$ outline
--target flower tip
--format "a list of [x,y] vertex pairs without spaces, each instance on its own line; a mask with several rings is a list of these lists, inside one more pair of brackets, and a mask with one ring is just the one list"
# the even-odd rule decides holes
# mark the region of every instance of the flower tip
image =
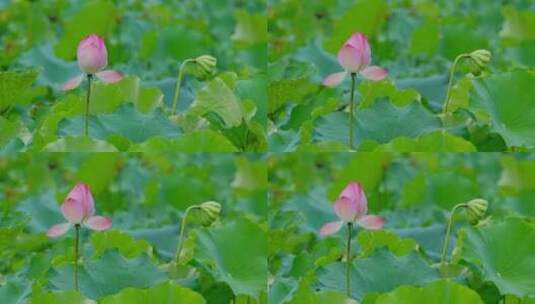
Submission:
[[101,36],[96,33],[91,33],[83,38],[82,41],[93,41],[101,43],[104,43],[104,40]]

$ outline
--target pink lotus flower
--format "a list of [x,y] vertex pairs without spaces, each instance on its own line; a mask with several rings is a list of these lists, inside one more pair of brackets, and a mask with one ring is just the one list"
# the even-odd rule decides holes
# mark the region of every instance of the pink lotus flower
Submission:
[[84,73],[67,81],[60,89],[64,91],[71,90],[79,86],[85,75],[94,75],[106,83],[111,83],[116,82],[122,79],[122,76],[119,72],[111,70],[103,70],[107,64],[107,50],[103,39],[97,35],[91,34],[79,43],[77,51],[77,59],[80,69]]
[[338,53],[338,61],[345,71],[332,74],[327,77],[322,83],[326,86],[333,87],[338,85],[345,79],[348,74],[360,74],[365,78],[373,81],[384,79],[388,74],[386,70],[377,66],[370,66],[371,60],[371,50],[366,36],[361,33],[354,33],[344,44]]
[[323,236],[333,234],[340,230],[343,225],[347,223],[355,223],[366,229],[373,230],[382,228],[384,224],[384,220],[382,217],[375,215],[367,215],[368,210],[366,197],[363,189],[359,183],[355,182],[350,182],[338,197],[334,205],[334,211],[341,221],[329,222],[322,226],[320,230],[320,235]]
[[67,223],[58,224],[53,226],[48,230],[47,235],[52,238],[60,236],[66,233],[73,225],[83,225],[93,230],[101,231],[109,229],[111,227],[112,223],[111,219],[103,216],[94,216],[95,211],[93,198],[89,188],[86,184],[78,183],[75,186],[68,195],[61,207],[61,211],[67,222]]

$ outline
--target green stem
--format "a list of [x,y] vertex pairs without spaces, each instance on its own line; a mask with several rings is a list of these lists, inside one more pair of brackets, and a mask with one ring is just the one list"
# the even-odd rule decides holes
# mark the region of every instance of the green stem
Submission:
[[462,203],[454,206],[450,214],[445,237],[443,245],[441,260],[440,264],[441,270],[443,270],[446,262],[446,258],[449,246],[449,243],[452,226],[455,212],[458,208],[467,207],[467,203]]
[[79,256],[79,246],[80,240],[79,242],[80,236],[80,225],[76,223],[75,228],[76,233],[75,240],[75,252],[74,261],[75,265],[74,272],[74,276],[75,290],[78,291],[79,289],[79,283],[78,278],[79,268],[78,264]]
[[346,268],[346,291],[347,297],[351,298],[351,269],[352,263],[351,252],[351,247],[352,227],[352,223],[347,223],[348,232],[347,245],[347,252],[346,263],[347,261]]
[[90,101],[91,89],[91,84],[93,76],[92,74],[88,74],[87,76],[88,82],[87,96],[86,101],[84,130],[84,134],[87,138],[88,135],[89,123]]
[[181,64],[177,78],[176,86],[175,91],[173,102],[172,113],[173,115],[176,114],[177,109],[179,100],[180,90],[182,79],[183,79],[184,69],[187,64],[196,61],[193,59],[187,59]]
[[194,205],[187,208],[183,217],[180,230],[178,243],[177,247],[176,258],[176,263],[178,266],[180,256],[183,246],[184,238],[185,234],[185,230],[187,222],[187,218],[191,210],[201,207]]
[[354,94],[356,77],[357,73],[351,73],[351,89],[350,102],[349,115],[350,113],[349,120],[349,148],[353,150],[353,130],[354,110]]
[[443,114],[445,114],[448,112],[449,102],[451,97],[451,93],[456,67],[459,61],[464,58],[469,57],[469,54],[459,54],[455,59],[450,69],[450,72],[448,84],[446,97],[444,103]]

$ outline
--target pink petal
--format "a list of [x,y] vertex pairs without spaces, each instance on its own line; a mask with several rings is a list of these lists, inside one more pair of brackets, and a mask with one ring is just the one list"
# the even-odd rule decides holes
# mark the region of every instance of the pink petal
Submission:
[[340,230],[344,223],[340,221],[335,221],[337,222],[330,222],[323,225],[320,230],[320,236],[324,236],[333,234]]
[[362,216],[366,214],[368,210],[367,205],[367,199],[363,187],[359,183],[352,181],[345,187],[339,196],[339,198],[346,198],[350,200],[356,210],[357,216],[358,217]]
[[87,74],[93,74],[103,69],[107,64],[107,50],[103,39],[97,35],[93,34],[87,37],[80,42],[77,49],[77,58],[79,66],[82,71]]
[[70,198],[67,198],[65,202],[63,203],[61,207],[61,211],[63,215],[67,220],[69,223],[73,224],[77,224],[81,223],[83,218],[84,218],[84,207],[81,202],[81,201]]
[[375,215],[368,215],[362,217],[358,219],[358,224],[361,226],[366,229],[373,230],[379,229],[383,227],[385,221],[382,217]]
[[334,87],[341,83],[343,81],[347,74],[347,72],[341,72],[337,73],[331,74],[324,79],[323,84],[326,86],[330,87]]
[[54,238],[60,236],[64,234],[70,229],[71,225],[70,223],[65,223],[61,224],[58,224],[51,227],[47,232],[47,236],[51,238]]
[[348,44],[345,44],[340,50],[338,54],[338,60],[340,64],[346,71],[351,73],[354,72],[358,72],[364,67],[363,63],[361,51]]
[[112,225],[112,221],[110,218],[101,216],[92,216],[86,220],[85,225],[92,230],[101,231],[109,229]]
[[350,199],[344,197],[337,199],[337,200],[334,205],[334,210],[338,217],[345,222],[349,223],[355,221],[355,220],[359,214],[358,213],[357,205],[353,203]]
[[116,71],[112,70],[104,70],[106,71],[102,71],[95,74],[99,79],[107,83],[113,83],[122,80],[123,78],[122,74]]
[[85,75],[81,74],[69,80],[62,85],[60,89],[63,91],[66,91],[74,89],[78,87],[82,81],[84,76]]
[[367,66],[371,63],[371,51],[369,43],[367,38],[364,34],[360,33],[355,33],[346,41],[345,45],[350,45],[358,51],[361,57],[361,68]]
[[388,74],[388,72],[384,69],[380,67],[376,66],[369,66],[360,72],[363,77],[370,80],[374,80],[375,81],[384,79]]
[[66,199],[73,199],[78,201],[82,203],[84,214],[83,218],[87,218],[94,215],[94,201],[88,185],[81,183],[77,183],[68,195]]

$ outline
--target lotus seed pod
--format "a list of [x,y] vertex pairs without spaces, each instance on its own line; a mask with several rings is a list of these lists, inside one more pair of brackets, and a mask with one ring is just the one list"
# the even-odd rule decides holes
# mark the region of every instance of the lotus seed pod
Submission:
[[486,200],[479,198],[471,200],[467,204],[467,206],[469,213],[470,222],[473,224],[477,223],[479,220],[483,218],[488,208],[488,203]]
[[217,63],[217,59],[214,57],[210,55],[203,55],[196,58],[195,61],[206,73],[210,74],[214,72]]
[[202,224],[206,226],[210,225],[211,224],[218,219],[221,211],[221,204],[218,203],[214,201],[209,201],[203,203],[199,205],[200,209],[203,213],[202,220]]
[[483,49],[479,49],[479,50],[474,51],[469,54],[471,59],[475,62],[478,66],[483,67],[490,62],[491,56],[491,52],[487,50]]

